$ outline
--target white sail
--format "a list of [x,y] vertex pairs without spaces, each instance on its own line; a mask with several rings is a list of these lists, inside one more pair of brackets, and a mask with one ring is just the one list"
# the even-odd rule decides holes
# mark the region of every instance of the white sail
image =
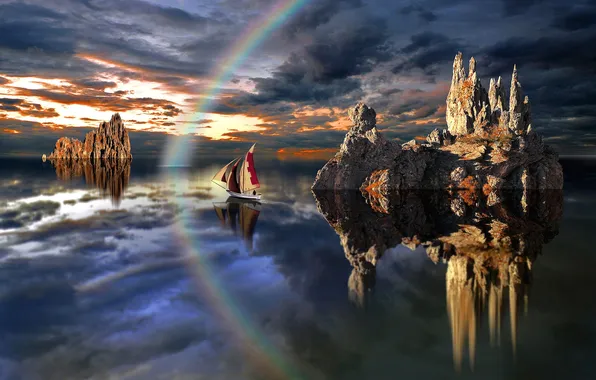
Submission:
[[226,184],[227,184],[228,180],[227,176],[228,174],[229,169],[235,162],[239,160],[239,158],[236,158],[230,162],[217,172],[212,179],[212,183],[213,182],[224,188],[227,188],[227,186],[224,186],[217,182],[219,182]]

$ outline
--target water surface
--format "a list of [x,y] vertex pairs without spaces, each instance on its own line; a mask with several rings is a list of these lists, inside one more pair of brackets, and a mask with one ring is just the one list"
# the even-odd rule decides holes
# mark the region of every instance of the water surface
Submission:
[[[404,233],[435,238],[459,236],[456,220],[409,200],[400,211],[389,215],[373,211],[358,195],[332,196],[323,216],[309,187],[323,162],[257,161],[264,199],[260,205],[227,202],[227,193],[210,183],[211,176],[228,160],[224,157],[196,163],[191,169],[158,168],[155,160],[140,159],[115,167],[57,167],[31,159],[2,159],[0,169],[0,379],[260,379],[531,378],[586,378],[591,375],[596,349],[596,305],[593,300],[596,278],[592,273],[596,262],[591,240],[596,224],[596,160],[564,159],[565,189],[560,198],[535,207],[528,217],[495,215],[466,218],[467,232],[484,229],[494,221],[506,224],[513,254],[526,270],[516,286],[505,286],[504,280],[488,274],[485,288],[471,281],[455,289],[445,274],[456,265],[447,257],[434,257],[415,243],[400,246]],[[351,258],[349,251],[368,252],[369,261]]]

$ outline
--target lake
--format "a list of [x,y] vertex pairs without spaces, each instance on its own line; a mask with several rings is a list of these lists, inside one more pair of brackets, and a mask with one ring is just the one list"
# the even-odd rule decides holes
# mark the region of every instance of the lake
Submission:
[[454,217],[444,194],[415,193],[402,196],[388,213],[371,207],[358,192],[313,194],[309,189],[323,161],[285,161],[262,158],[255,154],[263,199],[261,203],[228,201],[226,192],[209,181],[228,157],[200,160],[191,168],[159,168],[157,160],[136,158],[130,163],[102,167],[43,163],[38,159],[1,159],[0,166],[0,379],[381,379],[438,378],[471,379],[590,378],[596,353],[595,251],[590,239],[596,231],[596,158],[562,158],[565,177],[564,191],[535,196],[524,211],[515,205],[479,211],[469,207],[466,216]]

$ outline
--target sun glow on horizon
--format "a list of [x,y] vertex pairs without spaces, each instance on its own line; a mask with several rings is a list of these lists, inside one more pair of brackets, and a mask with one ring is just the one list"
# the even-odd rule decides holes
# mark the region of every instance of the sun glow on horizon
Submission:
[[[87,60],[98,65],[99,70],[94,76],[82,82],[60,78],[22,77],[2,75],[9,82],[0,87],[0,96],[10,100],[6,109],[1,117],[39,123],[45,127],[53,129],[61,129],[65,127],[85,127],[96,128],[100,122],[109,120],[114,113],[118,112],[128,129],[167,133],[172,135],[191,134],[204,136],[213,139],[235,139],[227,133],[262,131],[263,120],[257,116],[236,115],[208,113],[201,122],[188,121],[187,116],[192,113],[197,100],[204,94],[192,94],[186,91],[192,87],[201,87],[203,79],[185,78],[188,82],[181,88],[162,82],[150,75],[142,75],[138,78],[134,79],[120,77],[109,71],[113,68],[125,69],[139,73],[149,72],[141,68],[96,56],[79,54],[79,58]],[[248,86],[244,82],[230,83],[230,90],[241,90]],[[195,128],[188,128],[188,124],[196,124]]]

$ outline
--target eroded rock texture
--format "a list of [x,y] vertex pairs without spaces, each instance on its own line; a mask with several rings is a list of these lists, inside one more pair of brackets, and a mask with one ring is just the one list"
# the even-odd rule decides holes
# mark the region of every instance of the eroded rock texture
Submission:
[[[312,188],[316,190],[342,190],[361,189],[374,207],[386,208],[390,193],[405,190],[467,190],[474,193],[466,200],[494,205],[502,201],[501,191],[520,190],[524,193],[534,190],[563,189],[563,175],[557,152],[545,145],[531,125],[529,99],[523,96],[515,67],[508,102],[500,79],[491,80],[488,92],[483,88],[477,75],[475,59],[470,60],[468,74],[464,69],[462,56],[460,52],[455,58],[451,88],[448,95],[446,115],[448,130],[436,129],[430,133],[425,143],[420,144],[414,140],[399,146],[396,142],[386,140],[376,129],[376,112],[362,103],[349,111],[354,126],[348,131],[339,151],[318,173]],[[519,201],[527,202],[525,194]]]
[[394,156],[402,150],[398,143],[386,140],[376,129],[376,112],[362,103],[358,103],[353,109],[349,110],[349,116],[354,125],[346,135],[340,149],[336,154],[317,174],[313,189],[350,189],[359,188],[367,176],[376,168],[385,168],[391,166]]
[[73,139],[66,137],[62,137],[57,141],[53,152],[49,155],[48,159],[52,160],[59,159],[71,159],[75,160],[88,159],[128,159],[132,158],[130,141],[128,133],[119,114],[114,114],[109,122],[103,122],[99,125],[98,129],[87,133],[83,142],[77,139]]

